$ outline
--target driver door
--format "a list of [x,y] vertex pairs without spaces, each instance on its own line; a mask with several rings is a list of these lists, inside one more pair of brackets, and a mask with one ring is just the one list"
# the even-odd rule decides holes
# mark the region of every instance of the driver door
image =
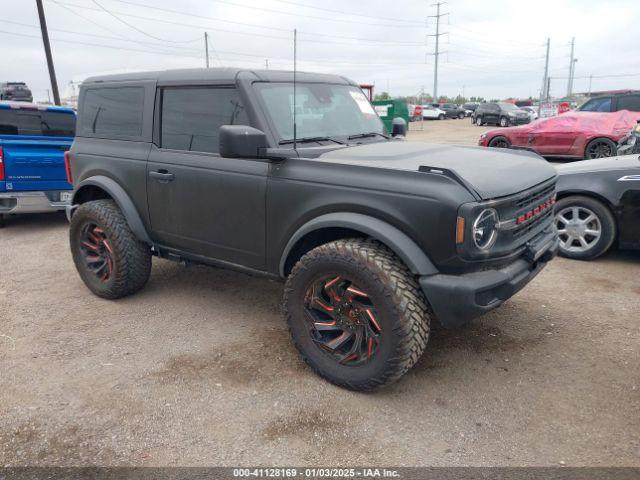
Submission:
[[147,190],[150,220],[153,239],[161,245],[189,253],[263,270],[265,261],[265,217],[266,183],[269,164],[265,160],[224,158],[218,154],[218,129],[225,124],[249,124],[235,88],[223,86],[204,86],[200,87],[166,87],[159,90],[156,103],[157,136],[152,147],[147,166]]

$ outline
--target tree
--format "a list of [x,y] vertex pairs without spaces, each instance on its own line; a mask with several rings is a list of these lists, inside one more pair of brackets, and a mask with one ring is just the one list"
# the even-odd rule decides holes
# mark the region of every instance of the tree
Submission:
[[378,101],[379,100],[388,100],[391,98],[388,92],[384,92],[384,91],[379,94],[376,94],[374,100]]

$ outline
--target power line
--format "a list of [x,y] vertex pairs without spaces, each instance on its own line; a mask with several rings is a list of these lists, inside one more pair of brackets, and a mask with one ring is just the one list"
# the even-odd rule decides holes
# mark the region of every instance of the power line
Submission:
[[[171,9],[141,4],[134,2],[122,0],[113,0],[151,10],[218,22],[265,30],[278,31],[289,33],[290,29],[271,26],[257,25],[249,23],[206,16],[193,14]],[[369,42],[373,45],[384,46],[423,46],[422,42],[403,42],[339,35],[300,31],[298,34],[306,35],[311,37],[334,38],[359,42]],[[120,16],[167,24],[181,26],[200,30],[205,29],[215,29],[210,25],[199,25],[161,19],[121,12],[113,12]],[[263,37],[290,41],[289,37],[270,35],[259,33],[255,33],[232,30],[225,30],[215,27],[216,31],[242,35]],[[54,0],[48,0],[60,5],[63,4],[71,7],[94,11],[101,11],[100,9],[84,5],[80,5],[64,1]],[[349,45],[354,46],[353,42],[349,43],[345,42],[338,42],[331,40],[324,40],[300,39],[299,41],[310,43]]]
[[[202,59],[202,54],[187,55],[177,52],[164,52],[148,50],[134,49],[118,46],[61,39],[53,39],[57,42],[69,43],[88,46],[92,46],[117,50],[130,51],[145,53],[154,53],[171,56],[189,58]],[[322,63],[329,64],[339,64],[353,66],[382,66],[386,65],[391,66],[407,66],[424,65],[424,62],[365,62],[339,61],[331,59],[308,59],[301,62],[309,64]],[[218,53],[253,58],[259,58],[262,65],[265,54],[251,54],[238,52],[218,50]],[[0,33],[25,37],[36,38],[40,38],[36,35],[33,35],[0,30]],[[271,57],[288,63],[291,59],[278,57]]]
[[125,25],[146,36],[152,38],[156,40],[173,43],[192,43],[200,40],[198,39],[181,41],[177,41],[160,38],[152,35],[146,32],[126,21],[122,19],[118,16],[103,6],[96,0],[92,0],[94,4],[98,6],[102,10],[117,20]]
[[379,20],[403,22],[408,23],[423,24],[423,22],[419,20],[402,19],[390,17],[382,17],[367,15],[360,13],[347,12],[345,11],[314,6],[300,3],[289,0],[274,0],[278,2],[302,7],[312,9],[334,13],[336,13],[353,16],[357,16]]
[[[380,27],[403,28],[424,28],[422,27],[415,27],[406,25],[374,23],[331,17],[322,17],[311,15],[302,14],[252,5],[246,5],[228,0],[215,0],[216,3],[219,3],[248,9],[253,11],[257,10],[266,12],[303,18],[307,18],[332,22],[352,24],[357,24]],[[137,4],[126,0],[112,0],[120,3],[133,4]],[[141,6],[141,3],[136,5]]]

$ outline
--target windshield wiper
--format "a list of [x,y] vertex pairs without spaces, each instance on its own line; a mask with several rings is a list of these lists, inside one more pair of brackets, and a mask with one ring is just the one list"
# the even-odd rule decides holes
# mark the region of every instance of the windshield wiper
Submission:
[[351,135],[348,138],[348,140],[352,140],[354,139],[372,137],[376,136],[380,136],[386,139],[389,139],[390,137],[384,134],[377,132],[369,132],[367,133],[363,133]]
[[[331,141],[341,145],[345,143],[326,136],[322,137],[321,135],[317,137],[307,137],[299,138],[295,140],[298,143],[314,142],[327,141]],[[283,140],[279,142],[279,145],[290,144],[294,143],[294,139],[289,139],[287,140]]]

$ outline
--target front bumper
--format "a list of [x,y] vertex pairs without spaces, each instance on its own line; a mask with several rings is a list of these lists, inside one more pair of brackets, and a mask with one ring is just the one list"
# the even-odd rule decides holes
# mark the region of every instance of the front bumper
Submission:
[[68,192],[66,191],[47,191],[45,192],[6,192],[0,193],[0,214],[44,213],[64,210],[71,201],[60,198]]
[[500,269],[479,271],[460,275],[439,274],[421,277],[419,282],[436,316],[442,325],[447,328],[458,327],[483,314],[499,306],[530,282],[558,252],[559,244],[555,230],[545,235],[533,245],[528,245],[525,254],[510,264]]

